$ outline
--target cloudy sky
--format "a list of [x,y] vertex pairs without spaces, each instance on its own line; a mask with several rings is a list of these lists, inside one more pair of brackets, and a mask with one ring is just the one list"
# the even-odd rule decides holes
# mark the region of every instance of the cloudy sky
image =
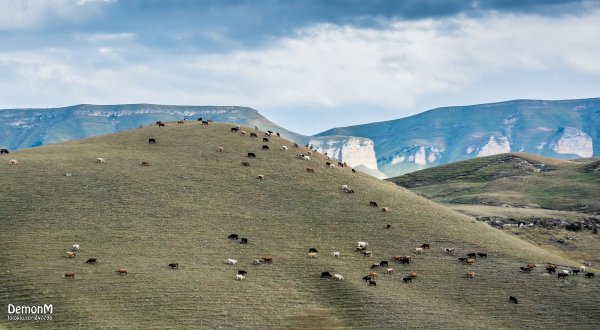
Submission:
[[600,97],[600,1],[468,0],[326,0],[200,1],[107,0],[0,0],[0,108],[53,107],[85,103],[101,104],[146,103],[191,105],[236,105],[253,107],[278,124],[300,133],[311,134],[333,127],[400,118],[439,106],[473,104],[523,98],[544,99]]

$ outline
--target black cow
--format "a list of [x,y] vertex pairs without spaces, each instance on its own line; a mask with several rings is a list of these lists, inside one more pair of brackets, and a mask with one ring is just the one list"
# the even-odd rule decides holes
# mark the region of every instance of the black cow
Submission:
[[149,138],[148,143],[151,144],[155,144],[157,143],[156,139],[152,138]]
[[409,264],[411,260],[409,257],[404,257],[399,260],[402,264]]
[[88,264],[95,264],[97,263],[97,259],[95,258],[90,258],[85,262]]
[[261,140],[263,140],[263,142],[269,142],[269,139],[265,137]]
[[546,271],[548,271],[548,273],[555,273],[556,271],[556,267],[546,267]]
[[246,275],[247,273],[247,271],[243,270],[241,270],[241,269],[237,271],[237,274],[240,275]]
[[371,269],[375,269],[380,267],[380,265],[376,263],[374,263],[373,265],[372,263]]
[[201,121],[202,125],[209,125],[209,121]]
[[365,276],[361,279],[364,280],[366,282],[367,282],[372,279],[371,278],[368,274],[367,276]]
[[1,150],[0,148],[0,154],[9,154],[9,150],[7,149],[2,148]]
[[412,281],[412,277],[408,276],[410,277],[404,277],[403,280],[405,283],[411,282]]
[[430,248],[430,244],[423,244],[422,243],[421,248],[425,249],[429,249]]
[[578,269],[574,269],[570,271],[575,275],[578,275],[580,272],[580,270]]
[[591,272],[589,272],[585,274],[585,277],[589,278],[593,278],[595,277],[595,273]]
[[558,273],[557,276],[559,278],[564,278],[568,276],[569,276],[569,274],[563,273]]
[[457,259],[461,262],[463,262],[467,259],[469,258],[467,257],[460,257]]
[[390,229],[392,225],[388,223],[386,226],[386,229]]
[[251,152],[250,151],[247,155],[247,157],[252,158],[256,158],[256,154]]
[[352,173],[356,173],[356,170],[354,169],[352,169]]
[[331,273],[329,272],[322,272],[320,278],[331,278],[333,277]]
[[262,150],[270,150],[268,145],[263,145],[262,148]]
[[274,133],[273,131],[269,130],[267,131],[270,135]]
[[529,273],[531,272],[531,268],[527,267],[522,267],[524,266],[520,267],[520,269],[524,272]]
[[482,253],[478,252],[477,255],[478,257],[483,258],[487,258],[487,253]]
[[371,201],[370,200],[369,205],[373,207],[378,207],[378,206],[377,202],[373,201]]
[[377,285],[376,281],[372,280],[369,280],[368,285],[371,286],[377,286]]
[[477,253],[473,252],[472,253],[468,253],[467,256],[471,258],[475,258],[477,257]]
[[276,134],[277,137],[281,137],[280,133],[278,131]]
[[238,132],[240,129],[237,127],[232,127],[231,130],[231,132]]
[[178,269],[178,263],[171,263],[167,265],[173,269]]
[[509,302],[511,302],[515,304],[518,304],[518,302],[517,298],[513,296],[509,296]]
[[258,137],[257,134],[252,132],[251,134],[250,132],[250,137]]
[[386,260],[382,260],[384,261],[380,261],[379,266],[382,267],[389,266],[389,262]]
[[238,236],[239,238],[238,234],[230,234],[228,237],[228,239],[234,240],[238,240]]
[[248,243],[248,239],[244,237],[242,237],[240,243],[242,244],[246,244]]
[[294,143],[294,148],[299,148],[299,145],[296,143]]
[[198,121],[203,121],[203,117],[202,119],[201,117],[196,120]]
[[271,136],[271,134],[267,132],[266,133],[265,131],[264,136],[269,137]]
[[318,253],[317,249],[313,247],[310,247],[309,249],[309,253]]

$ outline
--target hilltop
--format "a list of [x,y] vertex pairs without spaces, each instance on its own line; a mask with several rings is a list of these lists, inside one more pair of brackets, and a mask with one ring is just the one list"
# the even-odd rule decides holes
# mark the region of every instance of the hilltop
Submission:
[[[3,187],[0,208],[2,250],[0,254],[0,304],[54,303],[53,322],[11,324],[2,314],[1,326],[80,327],[216,328],[221,327],[268,328],[466,328],[568,327],[593,328],[600,326],[600,307],[589,293],[600,290],[599,278],[543,276],[543,264],[553,262],[564,268],[578,267],[583,260],[570,259],[507,234],[389,183],[343,167],[327,168],[325,155],[313,154],[308,162],[295,158],[296,153],[308,153],[306,148],[295,149],[291,141],[271,136],[270,142],[230,132],[231,124],[168,123],[166,127],[144,127],[87,139],[15,151],[0,157]],[[360,279],[370,271],[371,263],[388,260],[396,272],[386,276],[380,268],[376,286],[369,286]],[[456,258],[470,251],[485,252],[489,257],[469,266],[459,263]],[[353,251],[358,241],[368,241],[372,259]],[[409,265],[396,264],[389,259],[394,255],[413,255]],[[82,246],[75,259],[63,257],[73,242]],[[345,281],[318,278],[323,271],[342,274]],[[248,245],[226,239],[231,232],[250,239]],[[541,265],[531,273],[521,273],[518,268],[530,262]],[[273,256],[273,264],[252,265],[254,258]],[[237,268],[249,271],[245,281],[234,281]],[[432,248],[417,256],[412,249],[427,242]],[[309,246],[320,250],[317,259],[306,258]],[[412,271],[419,276],[409,284],[401,279]],[[457,256],[445,255],[444,247],[457,248]],[[343,193],[340,188],[344,184],[355,190],[354,194]],[[239,260],[236,267],[223,263],[229,257]],[[509,294],[519,298],[519,305],[508,303]],[[114,273],[120,266],[128,270],[127,276]],[[63,278],[65,272],[75,272],[75,280]],[[472,280],[463,275],[469,270],[477,273]],[[96,265],[84,264],[91,257],[99,259]],[[178,261],[178,271],[166,266]],[[247,158],[247,152],[256,152],[257,158]],[[10,165],[8,159],[18,159],[19,165]],[[378,202],[378,208],[369,206],[369,200]],[[328,254],[340,250],[339,259]],[[106,163],[96,163],[97,156],[105,159]],[[148,144],[149,137],[156,139],[157,144]],[[270,146],[270,150],[261,150],[264,143]],[[140,166],[145,159],[151,166]],[[242,168],[241,161],[251,164]]]

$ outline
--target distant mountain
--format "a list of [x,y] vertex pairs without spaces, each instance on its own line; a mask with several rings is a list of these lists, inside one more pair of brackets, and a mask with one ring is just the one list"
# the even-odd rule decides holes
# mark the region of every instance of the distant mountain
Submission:
[[35,109],[12,109],[0,110],[0,146],[11,150],[34,147],[122,131],[152,124],[156,121],[176,121],[186,117],[190,120],[201,118],[218,122],[227,122],[279,132],[284,137],[301,144],[311,144],[335,158],[346,161],[350,166],[362,165],[377,171],[376,159],[372,141],[366,138],[341,136],[330,136],[309,137],[289,131],[275,124],[259,114],[257,110],[247,107],[225,106],[185,106],[142,104],[104,105],[91,105],[83,104],[61,108]]
[[554,101],[522,100],[467,106],[446,107],[431,110],[409,117],[396,120],[332,129],[319,134],[317,136],[341,135],[346,136],[364,137],[373,141],[376,154],[378,169],[390,177],[426,168],[472,158],[510,152],[523,152],[561,159],[600,156],[600,98],[589,99]]

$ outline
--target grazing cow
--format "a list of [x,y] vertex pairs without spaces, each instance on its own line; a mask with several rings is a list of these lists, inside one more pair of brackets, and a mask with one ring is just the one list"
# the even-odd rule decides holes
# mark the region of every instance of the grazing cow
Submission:
[[257,179],[262,180],[264,180],[265,176],[263,175],[259,175],[258,174]]
[[223,152],[224,151],[224,147],[220,146],[217,148],[218,153],[219,152]]
[[157,142],[155,138],[149,138],[148,141],[149,144],[156,144]]
[[288,147],[286,146],[282,146],[281,149],[285,151],[289,150],[288,149]]
[[417,278],[417,273],[415,272],[411,272],[408,276],[414,279]]
[[228,238],[229,239],[234,240],[238,240],[239,237],[238,234],[235,234],[233,233],[229,235]]
[[463,262],[468,265],[473,265],[475,261],[475,259],[469,258],[468,258]]
[[315,170],[313,168],[307,167],[306,170],[306,172],[311,173],[315,173]]
[[262,150],[270,150],[269,146],[267,145],[263,145],[262,148]]
[[483,253],[479,252],[477,254],[478,257],[483,258],[487,258],[487,253]]
[[184,121],[177,121],[177,124],[184,124]]
[[593,263],[589,262],[584,262],[584,266],[589,267],[591,267],[591,264]]
[[326,162],[326,166],[330,166],[333,165],[331,162]]
[[557,276],[559,278],[564,278],[570,275],[568,274],[562,273],[558,273]]
[[338,161],[338,164],[336,164],[340,167],[344,167],[344,163]]
[[333,277],[331,273],[329,272],[322,272],[320,278],[331,278]]
[[518,304],[518,302],[517,298],[513,296],[509,296],[509,302],[516,304]]
[[340,274],[335,274],[334,273],[333,278],[336,280],[340,281],[344,280],[344,277]]
[[561,270],[561,273],[564,274],[569,275],[570,274],[569,270]]
[[248,238],[242,237],[240,241],[240,244],[248,244]]
[[556,271],[556,266],[550,266],[549,264],[549,266],[545,268],[548,273],[555,273]]
[[469,258],[467,257],[460,257],[457,259],[461,262],[463,262],[467,259]]
[[342,185],[341,188],[342,192],[347,193],[354,193],[354,190],[350,188],[346,185]]
[[538,266],[535,264],[527,264],[527,266],[525,267],[532,269],[532,270]]
[[389,275],[393,274],[394,269],[392,268],[387,268],[385,272],[385,273]]
[[258,137],[256,133],[252,132],[250,133],[250,137],[256,137],[257,138]]
[[197,121],[201,121],[204,119],[201,117],[197,119]]
[[414,251],[416,254],[420,254],[423,253],[424,249],[420,247],[416,247],[414,250]]
[[261,258],[262,262],[267,263],[272,263],[273,261],[273,257],[270,256],[266,256]]
[[474,278],[476,274],[475,272],[466,272],[465,275],[468,278]]
[[317,257],[317,253],[313,252],[309,252],[308,254],[308,258],[315,258]]
[[378,276],[379,275],[375,272],[369,272],[368,276],[371,278],[377,278]]
[[2,148],[1,150],[0,148],[0,154],[9,154],[9,150],[7,149]]
[[407,283],[411,282],[413,278],[409,276],[405,277],[403,277],[403,281],[406,283]]
[[390,229],[392,225],[388,223],[386,226],[386,229]]
[[587,269],[587,267],[583,265],[582,264],[579,268],[580,271],[585,272]]
[[155,124],[158,125],[162,124],[162,121],[156,121]]
[[96,162],[99,163],[104,163],[106,162],[104,158],[96,158]]
[[66,253],[66,258],[73,258],[77,255],[74,252],[68,251]]
[[237,274],[235,278],[236,280],[240,281],[245,279],[245,276],[240,274]]
[[386,260],[382,260],[384,261],[380,261],[379,266],[382,267],[389,266],[389,262]]
[[243,162],[242,160],[241,165],[247,167],[251,165],[248,163],[249,162],[244,161]]
[[269,142],[269,139],[267,137],[263,137],[263,142]]
[[375,263],[369,268],[374,269],[378,268],[381,266],[377,263]]
[[336,167],[332,164],[330,164],[329,167],[330,169],[334,169]]
[[230,131],[231,132],[237,132],[241,129],[238,127],[232,127]]
[[467,253],[467,257],[471,258],[475,258],[477,257],[477,253],[473,252],[469,253]]
[[73,272],[66,272],[64,275],[65,278],[69,278],[74,279],[75,275],[75,273]]
[[428,249],[430,248],[430,244],[424,243],[426,244],[422,244],[420,247],[424,249]]
[[276,132],[276,136],[278,137],[282,137],[281,136],[279,132]]
[[201,121],[202,125],[209,125],[209,121],[202,121],[202,123]]
[[178,265],[179,267],[178,263],[169,263],[168,266],[173,269],[178,269]]
[[366,282],[367,282],[372,279],[371,278],[371,277],[367,275],[363,277],[362,280]]
[[294,148],[299,148],[299,145],[296,143],[294,143]]
[[242,130],[240,132],[241,135],[245,136],[246,134],[246,132]]
[[451,255],[455,255],[455,248],[445,248],[445,250],[444,250],[447,254]]
[[377,285],[376,281],[372,280],[369,280],[368,285],[371,286],[375,286]]
[[253,261],[253,265],[258,265],[262,263],[262,260],[260,259],[254,259]]
[[11,165],[17,165],[19,164],[17,160],[13,159],[11,159],[10,162]]
[[390,212],[389,208],[387,207],[383,207],[382,210],[382,212],[386,213]]
[[372,257],[372,251],[363,251],[362,254],[366,257]]
[[274,132],[270,130],[266,131],[270,134],[268,135],[272,135]]
[[71,246],[71,250],[74,251],[76,251],[80,250],[80,245],[78,244],[74,244]]
[[333,252],[331,253],[333,257],[337,257],[336,258],[340,256],[340,252],[336,251],[337,252]]
[[224,262],[229,265],[233,265],[237,264],[237,260],[235,259],[228,259]]
[[409,256],[393,256],[392,259],[403,264],[409,264],[411,260],[411,257]]
[[165,127],[167,126],[163,123],[159,123],[158,126],[159,127]]
[[242,275],[247,275],[247,271],[243,270],[242,271],[241,269],[237,271],[237,274]]
[[363,249],[368,247],[368,243],[366,242],[359,241],[358,243],[357,241],[357,247]]
[[97,258],[90,258],[85,262],[88,264],[96,264],[97,262]]
[[309,161],[310,159],[311,158],[307,155],[303,155],[302,157],[302,161],[303,160]]
[[252,152],[248,152],[247,155],[248,158],[256,158],[256,154]]
[[318,250],[316,248],[312,247],[310,247],[309,249],[309,253],[310,252],[318,253]]
[[593,278],[595,277],[595,273],[591,272],[589,272],[585,274],[585,277],[588,278]]
[[142,161],[141,165],[144,166],[148,166],[149,168],[150,164],[149,161]]
[[128,274],[128,273],[127,269],[121,268],[120,268],[116,270],[117,273],[123,275]]
[[375,207],[379,207],[378,206],[377,202],[373,201],[370,201],[369,204],[369,206]]
[[352,169],[352,173],[356,173],[356,170],[354,169]]
[[580,272],[580,270],[578,269],[575,269],[571,270],[571,271],[573,275],[578,275]]

